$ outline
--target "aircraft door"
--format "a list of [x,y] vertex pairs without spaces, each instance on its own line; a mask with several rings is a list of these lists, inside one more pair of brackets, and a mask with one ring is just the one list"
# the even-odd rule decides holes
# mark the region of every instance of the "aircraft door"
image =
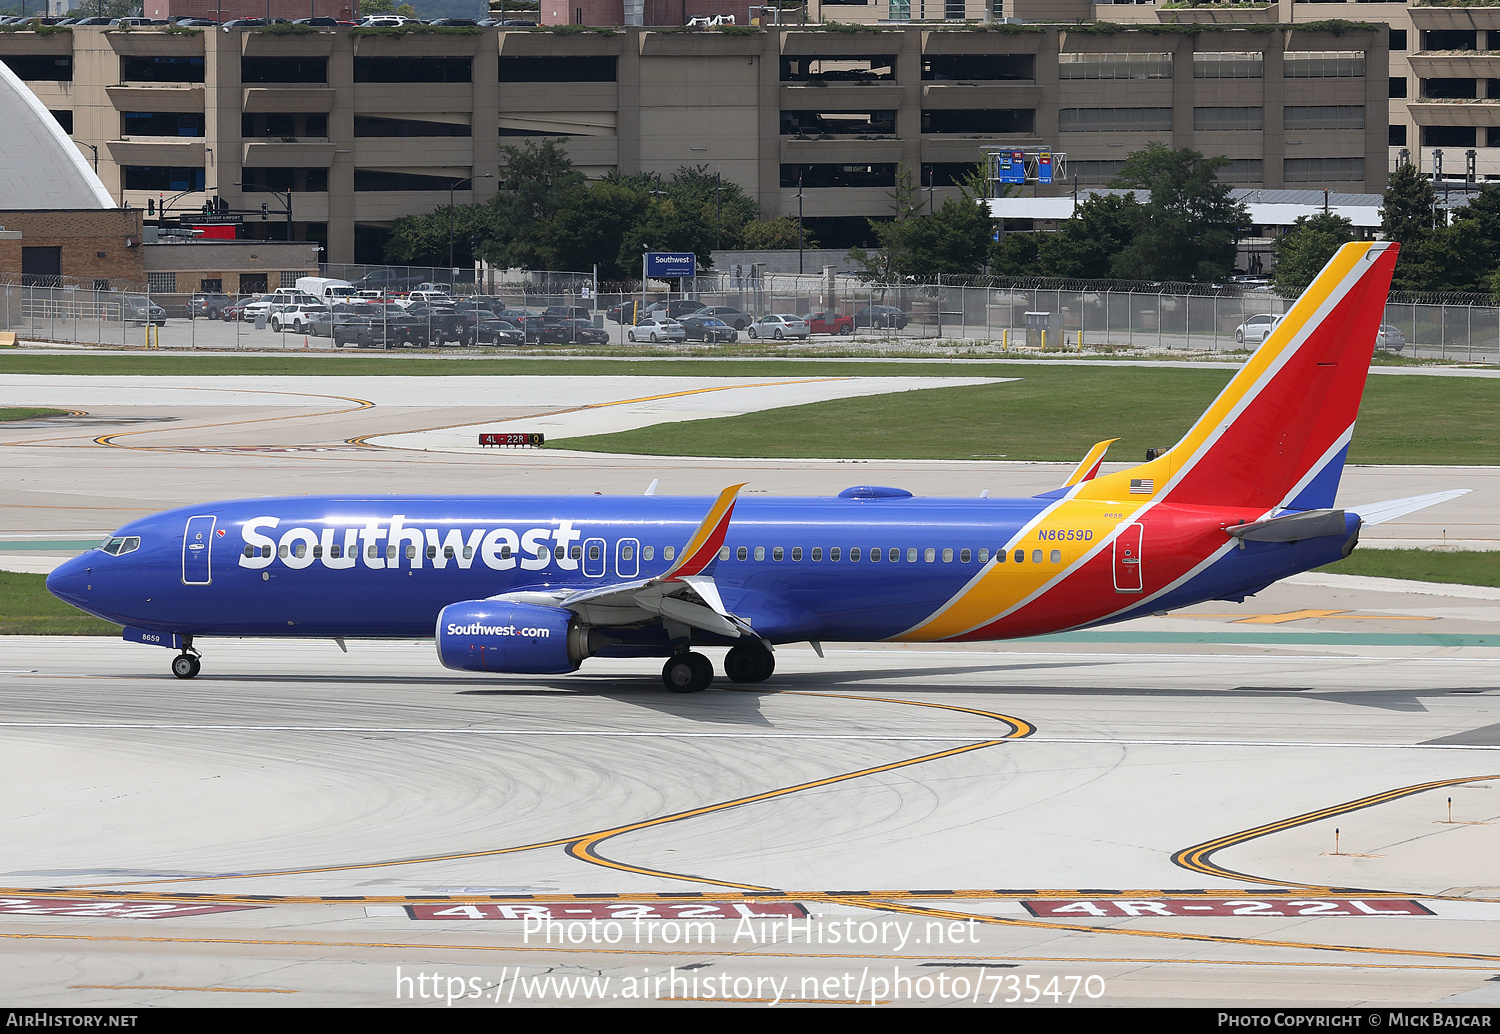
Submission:
[[1120,592],[1143,592],[1143,575],[1141,563],[1141,553],[1143,528],[1138,522],[1126,526],[1114,540],[1114,573],[1115,591]]
[[633,538],[625,538],[617,541],[615,566],[617,576],[621,578],[634,578],[638,577],[640,544],[638,540]]
[[583,544],[583,572],[586,577],[596,578],[601,577],[605,574],[606,564],[606,544],[602,538],[591,538],[585,540]]
[[211,547],[215,532],[216,516],[194,516],[189,519],[185,528],[182,559],[182,582],[187,585],[206,585],[211,583]]

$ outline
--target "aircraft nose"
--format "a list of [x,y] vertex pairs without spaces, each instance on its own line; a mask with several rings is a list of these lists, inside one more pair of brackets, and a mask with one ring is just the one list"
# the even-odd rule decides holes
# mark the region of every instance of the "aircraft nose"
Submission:
[[88,553],[65,562],[50,573],[46,580],[46,586],[49,592],[58,598],[73,605],[80,606],[88,603],[91,595],[91,568],[93,560]]

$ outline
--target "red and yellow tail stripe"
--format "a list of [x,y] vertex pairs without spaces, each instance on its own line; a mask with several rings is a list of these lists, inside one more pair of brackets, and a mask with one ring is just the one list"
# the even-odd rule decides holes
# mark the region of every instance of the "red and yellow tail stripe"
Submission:
[[725,539],[739,490],[747,483],[741,483],[726,488],[721,492],[707,515],[682,550],[673,566],[662,576],[662,580],[673,580],[700,574],[713,562]]

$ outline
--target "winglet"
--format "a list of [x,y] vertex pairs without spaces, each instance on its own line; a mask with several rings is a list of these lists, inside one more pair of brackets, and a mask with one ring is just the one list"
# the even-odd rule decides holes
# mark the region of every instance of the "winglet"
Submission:
[[1088,452],[1065,482],[1062,487],[1067,488],[1093,479],[1098,473],[1108,448],[1119,439],[1115,438],[1096,443]]
[[682,550],[677,560],[670,569],[661,576],[662,580],[675,580],[679,578],[705,573],[714,563],[725,538],[739,490],[744,487],[744,483],[724,488],[704,519]]

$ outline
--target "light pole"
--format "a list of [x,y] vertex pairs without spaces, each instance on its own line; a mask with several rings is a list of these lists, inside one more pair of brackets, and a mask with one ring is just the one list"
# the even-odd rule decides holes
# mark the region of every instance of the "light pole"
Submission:
[[487,173],[480,176],[473,176],[457,181],[450,186],[449,223],[449,244],[448,267],[451,271],[454,267],[454,194],[457,187],[465,183],[471,183],[478,178],[493,178],[493,174]]
[[799,169],[798,188],[797,198],[798,202],[798,240],[799,262],[799,275],[803,274],[803,197],[803,170]]
[[242,189],[249,188],[254,188],[271,193],[279,199],[284,199],[285,205],[286,227],[286,238],[289,242],[293,240],[292,211],[292,191],[289,189],[285,191],[279,191],[262,184],[243,182],[237,182],[233,185]]

